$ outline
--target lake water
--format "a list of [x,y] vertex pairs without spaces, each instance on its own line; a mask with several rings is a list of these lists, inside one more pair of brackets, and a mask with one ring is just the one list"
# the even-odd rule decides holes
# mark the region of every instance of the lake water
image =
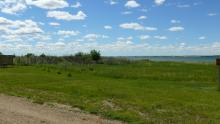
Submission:
[[182,62],[213,62],[213,64],[216,60],[216,58],[220,57],[220,56],[130,56],[128,57],[124,57],[130,60],[146,60],[161,61],[167,61]]

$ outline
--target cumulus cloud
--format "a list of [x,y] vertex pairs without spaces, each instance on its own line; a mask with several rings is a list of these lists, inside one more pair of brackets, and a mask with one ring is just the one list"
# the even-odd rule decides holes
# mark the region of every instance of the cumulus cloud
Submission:
[[124,15],[127,15],[132,14],[132,11],[125,11],[120,14]]
[[56,18],[54,19],[61,20],[71,21],[74,20],[85,20],[85,19],[87,16],[84,12],[80,11],[75,15],[70,14],[69,12],[63,11],[50,11],[47,13],[47,17]]
[[200,40],[205,40],[207,38],[205,36],[201,36],[197,38]]
[[126,29],[139,30],[143,30],[146,28],[138,23],[124,23],[120,25],[120,27]]
[[141,16],[137,18],[139,19],[137,20],[143,20],[148,18],[145,16]]
[[145,27],[145,30],[148,31],[157,31],[157,28],[155,27]]
[[112,29],[112,26],[107,25],[103,27],[105,28],[103,29]]
[[0,10],[2,13],[11,14],[17,14],[21,12],[22,12],[28,8],[28,6],[33,6],[38,7],[44,9],[48,9],[50,10],[55,9],[64,8],[69,6],[68,2],[64,0],[1,0],[0,3]]
[[216,13],[208,13],[208,16],[213,17],[211,16],[216,16],[218,14]]
[[71,6],[71,7],[76,8],[78,8],[82,6],[80,2],[76,2],[76,3]]
[[132,37],[120,37],[115,41],[103,44],[104,43],[92,42],[75,42],[77,41],[63,42],[60,41],[56,42],[38,42],[35,44],[22,43],[18,44],[8,43],[0,43],[0,48],[3,53],[16,53],[16,55],[26,54],[27,53],[31,52],[37,54],[46,53],[44,54],[57,55],[62,55],[73,54],[79,51],[87,52],[93,49],[96,49],[101,51],[103,55],[116,55],[120,56],[125,55],[134,55],[132,56],[139,55],[145,56],[150,55],[182,55],[195,54],[202,55],[206,54],[207,56],[207,50],[210,55],[217,54],[220,52],[220,42],[215,42],[207,44],[187,45],[187,44],[183,42],[179,43],[162,45],[155,45],[149,44],[145,42],[138,43],[134,43]]
[[166,36],[162,36],[156,35],[158,36],[154,36],[155,39],[164,40],[168,39],[167,38]]
[[64,8],[69,6],[68,2],[64,0],[26,0],[27,5],[30,5],[38,7],[44,9],[53,9]]
[[97,41],[97,39],[102,38],[107,38],[109,37],[105,35],[95,34],[88,34],[84,36],[83,39],[87,41]]
[[113,5],[118,4],[117,0],[109,0],[104,2],[107,3],[111,5]]
[[156,5],[160,5],[164,4],[166,0],[154,0],[154,1]]
[[139,39],[144,41],[145,40],[149,39],[151,36],[149,35],[143,35],[139,36]]
[[179,32],[184,30],[184,27],[179,26],[177,27],[170,27],[168,30],[172,32]]
[[25,21],[18,20],[14,21],[7,19],[3,17],[0,17],[0,31],[5,32],[3,33],[17,35],[27,34],[42,33],[43,31],[36,22],[35,22],[31,20],[23,20]]
[[54,22],[50,22],[49,25],[54,26],[60,26],[60,23]]
[[133,37],[131,36],[127,37],[118,37],[116,42],[114,43],[117,44],[118,47],[125,47],[125,46],[134,44],[132,40],[133,40]]
[[142,25],[138,23],[133,22],[131,23],[124,23],[119,25],[119,27],[123,28],[124,29],[138,30],[140,30],[145,31],[143,30],[148,31],[155,31],[158,29],[154,27],[145,27]]
[[57,42],[53,44],[51,44],[51,47],[57,50],[58,49],[59,50],[60,49],[64,49],[66,46],[67,45],[63,42]]
[[35,21],[28,19],[30,20],[10,20],[6,18],[2,17],[0,17],[0,31],[1,35],[0,38],[2,42],[16,42],[14,43],[22,42],[27,41],[25,42],[36,40],[36,39],[41,40],[47,40],[45,35],[44,37],[44,33],[46,33],[41,29],[37,22],[33,22]]
[[182,21],[173,19],[172,18],[171,23],[175,24],[182,23],[180,22]]
[[10,14],[14,14],[12,15],[17,14],[18,14],[18,13],[23,11],[26,10],[27,7],[24,0],[4,0],[0,1],[0,11],[3,13]]
[[60,30],[56,33],[59,35],[61,35],[67,37],[72,36],[76,36],[81,33],[78,31],[72,31],[64,30]]
[[125,7],[130,8],[135,8],[140,7],[140,5],[137,1],[133,0],[130,0],[126,2]]

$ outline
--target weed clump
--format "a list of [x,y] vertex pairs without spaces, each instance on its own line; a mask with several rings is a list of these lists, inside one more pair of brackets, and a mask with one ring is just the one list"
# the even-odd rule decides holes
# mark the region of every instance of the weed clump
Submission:
[[58,75],[62,74],[59,70],[57,73],[58,74],[60,74]]
[[72,74],[70,73],[67,74],[68,77],[72,77]]
[[90,67],[89,70],[91,71],[95,71],[93,70],[95,69]]

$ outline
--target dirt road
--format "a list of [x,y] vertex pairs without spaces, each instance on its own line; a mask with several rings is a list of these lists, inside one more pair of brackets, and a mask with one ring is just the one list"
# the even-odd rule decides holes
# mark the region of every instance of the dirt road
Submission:
[[82,112],[74,110],[65,106],[59,105],[54,106],[56,107],[51,107],[47,105],[40,105],[32,103],[22,98],[15,97],[2,95],[0,93],[0,124],[119,124],[119,122],[106,120],[94,115],[86,114]]

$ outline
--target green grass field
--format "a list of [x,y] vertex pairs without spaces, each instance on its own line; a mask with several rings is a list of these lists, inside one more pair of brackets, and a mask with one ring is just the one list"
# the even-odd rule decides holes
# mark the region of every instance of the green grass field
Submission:
[[218,91],[217,74],[217,67],[212,63],[208,64],[190,63],[160,62],[145,62],[135,62],[131,64],[117,65],[74,65],[66,66],[61,64],[57,65],[16,66],[8,68],[0,68],[0,93],[24,97],[28,98],[37,103],[54,102],[70,105],[73,107],[77,107],[85,111],[102,116],[106,118],[119,120],[131,123],[205,123],[203,124],[220,122],[220,91]]

